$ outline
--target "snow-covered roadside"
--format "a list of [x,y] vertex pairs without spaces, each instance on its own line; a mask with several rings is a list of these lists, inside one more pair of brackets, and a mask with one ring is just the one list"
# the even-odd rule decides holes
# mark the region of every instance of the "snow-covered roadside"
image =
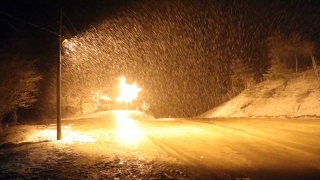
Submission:
[[[173,179],[173,177],[164,172],[161,168],[157,167],[154,162],[148,162],[142,159],[132,157],[120,156],[113,154],[109,154],[96,156],[94,155],[89,157],[80,152],[73,146],[69,145],[61,147],[61,146],[54,143],[44,142],[40,143],[25,143],[17,145],[8,145],[0,147],[0,179],[48,179],[130,179],[159,179],[163,178],[168,179]],[[89,146],[91,144],[84,144]]]
[[320,91],[313,71],[308,71],[297,75],[297,77],[290,80],[284,89],[283,80],[265,81],[258,84],[257,85],[246,90],[234,98],[225,103],[206,112],[198,116],[200,118],[232,117],[268,117],[301,118],[320,118]]
[[[70,118],[62,121],[63,138],[59,141],[56,140],[56,131],[55,124],[37,125],[19,125],[11,126],[4,131],[1,135],[0,150],[0,179],[83,179],[183,179],[190,179],[183,169],[175,166],[171,166],[165,163],[175,161],[161,153],[155,153],[157,156],[150,156],[148,151],[156,151],[145,148],[140,148],[140,151],[133,143],[133,146],[127,146],[118,142],[118,138],[116,126],[116,122],[112,121],[116,116],[116,112],[99,112],[95,114],[86,114],[85,117]],[[139,119],[143,119],[147,122],[150,117],[136,112],[118,112],[125,115],[119,119],[132,115]]]

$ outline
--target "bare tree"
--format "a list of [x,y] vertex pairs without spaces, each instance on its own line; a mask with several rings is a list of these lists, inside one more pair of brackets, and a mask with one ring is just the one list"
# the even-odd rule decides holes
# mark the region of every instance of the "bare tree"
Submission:
[[289,36],[287,35],[279,34],[281,33],[277,32],[273,36],[269,37],[267,41],[269,48],[269,57],[273,59],[275,58],[279,58],[279,60],[283,62],[285,65],[289,63],[289,60],[294,60],[295,62],[295,71],[298,72],[299,60],[298,56],[299,57],[305,57],[309,56],[312,57],[313,55],[314,43],[311,41],[305,38],[299,34],[295,33],[290,34]]
[[16,112],[18,108],[26,108],[30,107],[33,103],[37,101],[36,96],[38,90],[37,83],[41,78],[37,73],[34,66],[34,62],[26,61],[19,60],[17,56],[9,58],[2,59],[2,63],[0,65],[0,123],[4,116],[9,113],[13,113],[13,119],[16,123],[17,119],[17,115]]
[[[314,42],[311,41],[297,33],[292,33],[292,34],[288,36],[281,34],[278,32],[273,36],[269,37],[267,42],[269,47],[269,56],[272,60],[271,62],[271,66],[278,65],[279,63],[283,63],[283,68],[285,68],[287,63],[290,58],[295,60],[295,71],[298,72],[298,64],[299,66],[298,59],[299,61],[298,56],[305,57],[310,57],[311,59],[312,65],[314,69],[316,77],[317,78],[319,87],[320,87],[320,84],[317,69],[317,65],[315,61],[313,53],[314,53]],[[277,69],[272,67],[271,67],[271,69]],[[269,73],[271,72],[270,70]]]

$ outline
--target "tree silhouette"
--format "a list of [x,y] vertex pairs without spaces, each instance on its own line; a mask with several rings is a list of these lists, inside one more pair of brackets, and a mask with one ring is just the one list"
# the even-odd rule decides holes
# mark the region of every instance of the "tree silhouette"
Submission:
[[38,90],[37,83],[41,78],[37,73],[34,66],[34,62],[27,61],[23,60],[20,60],[18,56],[12,56],[14,57],[2,59],[2,63],[0,65],[0,122],[7,113],[13,113],[13,119],[16,123],[17,119],[16,111],[20,108],[29,108],[33,103],[37,101],[36,96]]
[[314,45],[314,43],[301,35],[297,33],[293,33],[289,35],[285,35],[278,32],[275,33],[275,34],[267,39],[267,43],[270,51],[269,52],[269,57],[272,59],[278,58],[279,60],[283,62],[286,67],[290,68],[290,63],[295,60],[294,66],[295,72],[298,72],[299,66],[299,57],[313,57]]

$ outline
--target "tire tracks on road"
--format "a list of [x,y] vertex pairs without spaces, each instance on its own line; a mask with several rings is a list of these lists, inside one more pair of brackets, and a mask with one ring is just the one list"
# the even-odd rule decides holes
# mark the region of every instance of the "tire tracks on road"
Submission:
[[[268,135],[264,133],[271,133],[267,132],[262,133],[258,132],[252,132],[248,130],[235,128],[233,127],[217,125],[217,124],[198,121],[197,122],[193,122],[189,120],[179,120],[179,122],[188,124],[193,125],[198,125],[194,127],[203,129],[207,131],[212,132],[218,128],[221,130],[218,132],[225,134],[225,137],[232,139],[235,133],[240,136],[244,139],[251,139],[256,140],[260,143],[264,143],[267,147],[271,145],[272,147],[278,147],[273,149],[280,151],[283,154],[281,155],[275,152],[270,152],[280,159],[289,159],[289,154],[295,155],[297,157],[303,157],[304,164],[309,165],[311,164],[307,161],[305,161],[306,157],[310,160],[315,162],[320,160],[320,155],[310,152],[303,148],[303,146],[299,146],[294,143],[286,141],[280,138],[275,138],[267,136]],[[312,167],[320,170],[320,166],[315,163],[311,163]],[[209,124],[213,126],[205,126],[197,123]],[[256,151],[260,151],[260,153],[265,153],[260,149],[256,149]],[[240,153],[246,153],[244,150]],[[253,154],[250,154],[250,157],[253,157]],[[249,129],[251,127],[246,125]],[[303,163],[301,160],[299,163]],[[253,147],[251,142],[250,145]],[[261,131],[263,130],[258,130]]]
[[200,173],[202,178],[203,177],[213,179],[222,179],[220,180],[233,179],[230,175],[226,173],[221,171],[217,171],[217,168],[205,162],[190,155],[183,150],[179,149],[179,148],[164,142],[163,140],[157,140],[149,135],[148,134],[148,138],[158,147],[169,155],[175,158],[188,164],[191,164],[195,168],[193,173],[197,173],[196,174]]

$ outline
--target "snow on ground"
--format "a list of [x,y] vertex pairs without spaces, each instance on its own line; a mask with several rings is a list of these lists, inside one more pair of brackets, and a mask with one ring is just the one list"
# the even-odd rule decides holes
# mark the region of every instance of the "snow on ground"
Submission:
[[201,118],[224,117],[285,117],[289,118],[312,117],[320,118],[320,91],[313,70],[300,73],[294,78],[290,79],[286,87],[283,86],[284,82],[283,80],[270,80],[262,82],[251,88],[247,89],[233,99],[198,116]]
[[[6,143],[13,143],[17,144],[27,142],[53,141],[56,141],[57,132],[56,129],[56,120],[53,119],[51,120],[44,121],[37,125],[15,125],[8,128],[1,134],[0,139],[0,145]],[[127,116],[136,120],[145,121],[170,121],[170,119],[157,119],[142,112],[138,111],[130,111],[114,110],[116,111],[111,111],[89,112],[72,116],[67,118],[63,118],[61,122],[65,122],[77,120],[83,120],[94,119],[103,117],[107,119],[113,119],[117,115],[121,114],[121,116],[126,117]],[[62,131],[65,133],[60,143],[72,143],[83,142],[81,143],[89,142],[93,142],[95,141],[92,137],[84,135],[79,131],[74,131],[72,125],[64,123],[62,125]]]
[[[157,120],[143,113],[135,111],[107,111],[103,112],[89,113],[62,120],[62,140],[56,141],[56,125],[54,120],[32,125],[18,125],[10,126],[0,133],[0,179],[115,179],[191,179],[176,165],[171,167],[163,162],[175,162],[176,160],[161,153],[151,156],[150,153],[154,153],[155,149],[146,148],[146,142],[142,142],[140,138],[146,138],[135,122],[140,120],[156,122]],[[133,115],[135,120],[131,119]]]
[[320,125],[317,119],[279,119],[271,118],[267,119],[255,118],[248,119],[244,118],[204,119],[156,119],[134,111],[108,111],[95,114],[86,114],[87,118],[66,119],[62,121],[63,130],[62,141],[50,140],[55,137],[55,130],[53,122],[35,125],[18,125],[7,128],[0,136],[0,179],[136,179],[235,179],[240,177],[254,179],[312,179],[319,176],[319,130]]
[[[10,126],[0,133],[0,178],[27,179],[47,178],[56,179],[185,179],[197,179],[188,177],[190,171],[182,162],[186,160],[197,165],[204,170],[212,169],[211,165],[220,165],[215,168],[231,168],[235,165],[247,168],[252,168],[243,164],[249,160],[254,163],[253,168],[270,168],[260,162],[274,163],[279,167],[284,166],[285,162],[278,158],[279,152],[286,161],[292,159],[289,153],[296,153],[296,158],[290,164],[305,163],[306,167],[313,166],[316,171],[320,167],[314,162],[319,160],[318,130],[319,122],[308,119],[308,123],[297,120],[293,121],[279,121],[275,119],[258,120],[216,119],[199,120],[199,122],[180,119],[157,119],[143,113],[135,111],[102,111],[94,113],[87,113],[63,119],[62,123],[63,137],[62,141],[56,141],[56,128],[55,120],[49,120],[36,124]],[[283,88],[283,81],[266,81],[246,90],[233,99],[199,116],[203,118],[214,117],[320,117],[319,91],[312,70],[300,74],[295,78],[289,81],[286,88]],[[135,134],[138,141],[145,136],[143,141],[128,145],[120,143],[127,137],[133,138]],[[239,177],[243,172],[237,171],[229,177]],[[256,169],[257,177],[263,176],[262,170]],[[133,132],[141,127],[143,131],[139,134]],[[310,177],[315,177],[319,173],[312,171]],[[252,156],[252,147],[258,155]],[[264,152],[269,149],[278,151],[276,152]],[[290,171],[294,172],[298,167],[294,166]],[[214,172],[221,175],[220,170],[216,169]],[[242,175],[254,175],[247,172]],[[296,140],[300,140],[301,144],[297,144]],[[240,159],[245,155],[248,159]],[[233,160],[239,158],[237,162]]]

